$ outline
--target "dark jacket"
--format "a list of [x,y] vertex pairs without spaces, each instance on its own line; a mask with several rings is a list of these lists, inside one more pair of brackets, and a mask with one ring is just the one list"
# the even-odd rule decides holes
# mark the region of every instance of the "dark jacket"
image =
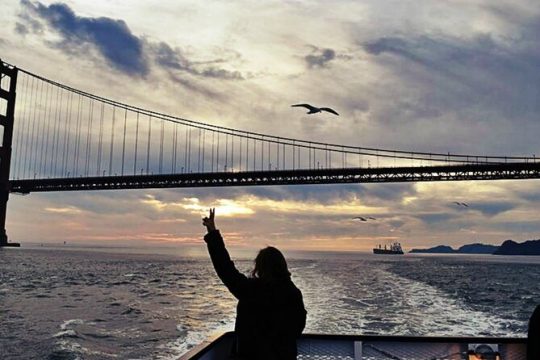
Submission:
[[306,315],[301,292],[288,277],[280,281],[266,282],[258,278],[249,278],[238,271],[231,260],[219,231],[215,230],[204,236],[211,259],[217,274],[232,294],[238,299],[236,325],[235,323],[236,342],[236,353],[240,359],[255,360],[289,360],[296,359],[297,353],[296,339],[302,332],[305,326]]

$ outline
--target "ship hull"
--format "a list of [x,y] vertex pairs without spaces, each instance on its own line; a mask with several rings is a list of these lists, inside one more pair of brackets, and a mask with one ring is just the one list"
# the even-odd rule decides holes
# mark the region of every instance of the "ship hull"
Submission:
[[399,251],[384,249],[379,249],[375,248],[374,250],[373,248],[373,253],[375,254],[379,254],[396,255],[402,255],[404,254],[403,251]]

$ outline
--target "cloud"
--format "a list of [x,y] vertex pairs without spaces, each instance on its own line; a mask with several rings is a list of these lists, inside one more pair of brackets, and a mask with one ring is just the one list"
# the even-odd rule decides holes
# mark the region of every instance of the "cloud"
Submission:
[[428,213],[424,214],[420,214],[415,216],[418,218],[422,221],[428,224],[445,223],[446,223],[450,220],[457,217],[456,215],[447,213]]
[[[61,39],[52,43],[55,47],[69,54],[82,54],[86,56],[90,53],[89,49],[94,49],[114,68],[132,76],[146,76],[150,70],[149,61],[153,60],[160,68],[185,72],[198,77],[231,80],[242,80],[246,77],[238,71],[228,70],[215,65],[227,62],[227,59],[220,58],[201,61],[190,61],[178,47],[174,49],[168,44],[164,42],[155,43],[142,36],[134,35],[124,20],[105,17],[86,17],[78,16],[67,4],[57,3],[48,6],[38,2],[33,3],[29,0],[20,0],[23,7],[27,12],[20,13],[19,17],[22,22],[16,22],[15,31],[19,34],[24,36],[30,32],[37,33],[42,32],[43,27],[40,21],[44,21],[51,30],[60,35]],[[191,88],[197,87],[185,81],[175,81]],[[234,57],[239,57],[239,53],[234,53]]]
[[171,46],[164,42],[161,42],[156,44],[149,44],[152,53],[154,54],[155,62],[162,67],[173,70],[183,71],[196,76],[229,80],[243,80],[244,76],[238,71],[231,71],[213,66],[205,66],[208,64],[213,64],[227,61],[223,59],[216,59],[199,62],[193,62],[187,59],[180,48],[172,49]]
[[[530,29],[523,33],[524,38],[510,42],[496,39],[488,34],[478,34],[468,38],[445,36],[383,37],[363,43],[363,47],[366,52],[377,57],[389,57],[381,60],[383,64],[395,70],[397,75],[403,78],[411,77],[419,83],[429,82],[430,87],[435,81],[438,85],[428,100],[437,106],[430,108],[420,104],[430,112],[442,108],[454,108],[459,109],[458,105],[495,107],[508,116],[515,118],[523,114],[537,113],[540,109],[540,74],[537,70],[540,65],[540,54],[526,38],[532,36]],[[534,32],[536,36],[540,35],[540,28]],[[425,72],[416,72],[415,67]],[[446,82],[439,81],[442,77]]]
[[65,214],[79,214],[83,211],[82,210],[76,207],[72,206],[69,206],[65,207],[46,207],[44,210],[48,212],[54,213]]
[[185,198],[179,201],[167,201],[159,199],[152,195],[146,195],[144,199],[141,200],[142,203],[150,206],[159,212],[178,212],[184,210],[186,210],[193,214],[204,215],[210,207],[216,208],[216,212],[225,217],[244,215],[251,215],[255,213],[255,211],[238,200],[230,199],[215,199],[211,202],[204,203],[197,197]]
[[[15,22],[15,32],[23,36],[31,32],[34,33],[43,33],[43,25],[37,20],[33,18],[28,12],[23,12],[18,14],[18,18],[23,22]],[[21,3],[24,5],[24,2]]]
[[143,47],[143,41],[138,37],[134,35],[124,21],[105,17],[94,18],[77,16],[69,6],[61,3],[57,3],[47,6],[38,2],[34,3],[28,0],[20,0],[23,7],[46,22],[49,27],[61,36],[61,40],[54,45],[68,53],[77,52],[87,53],[85,45],[90,45],[102,55],[110,65],[119,70],[130,75],[145,76],[149,71],[147,62],[144,56]]
[[325,49],[315,48],[311,54],[305,56],[304,59],[309,69],[316,68],[323,68],[328,66],[329,62],[336,58],[336,53],[333,49],[327,48]]
[[502,202],[502,201],[497,202],[496,201],[492,202],[477,203],[470,205],[471,209],[480,211],[483,215],[490,216],[494,216],[505,212],[513,209],[517,207],[517,204],[506,201]]
[[20,35],[24,36],[29,33],[29,29],[24,25],[18,22],[17,22],[15,26],[15,32],[19,34]]

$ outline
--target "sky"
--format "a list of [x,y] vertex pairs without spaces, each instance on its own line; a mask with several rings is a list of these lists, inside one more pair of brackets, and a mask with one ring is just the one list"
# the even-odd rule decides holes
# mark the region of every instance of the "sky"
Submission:
[[[137,1],[5,1],[0,16],[0,55],[3,60],[66,85],[126,103],[211,124],[281,136],[349,145],[415,151],[527,156],[540,153],[538,142],[540,99],[540,3],[536,1],[471,0],[377,1]],[[10,195],[6,228],[11,241],[135,246],[148,245],[200,245],[204,230],[200,220],[208,207],[216,207],[217,224],[230,245],[251,248],[273,245],[285,249],[368,251],[376,245],[399,241],[406,249],[447,244],[455,247],[474,242],[498,244],[507,239],[520,241],[540,238],[540,189],[537,180],[513,181],[277,186],[271,187],[145,190],[57,193],[33,193],[26,196]],[[339,119],[330,114],[306,115],[289,105],[301,102],[330,106],[340,113]],[[351,219],[356,216],[374,216],[377,220],[362,223]],[[469,203],[469,208],[455,205],[454,201]]]

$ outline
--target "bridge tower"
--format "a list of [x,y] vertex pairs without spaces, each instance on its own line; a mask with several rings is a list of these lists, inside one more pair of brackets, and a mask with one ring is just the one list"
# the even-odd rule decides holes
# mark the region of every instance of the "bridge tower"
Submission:
[[0,113],[0,124],[3,128],[2,141],[0,145],[0,247],[11,246],[17,247],[21,245],[17,243],[9,243],[5,227],[6,218],[7,202],[9,197],[10,187],[9,179],[12,147],[13,130],[16,94],[16,86],[18,70],[16,67],[10,67],[0,60],[0,101],[6,102],[6,106],[1,107],[5,108],[5,112]]

